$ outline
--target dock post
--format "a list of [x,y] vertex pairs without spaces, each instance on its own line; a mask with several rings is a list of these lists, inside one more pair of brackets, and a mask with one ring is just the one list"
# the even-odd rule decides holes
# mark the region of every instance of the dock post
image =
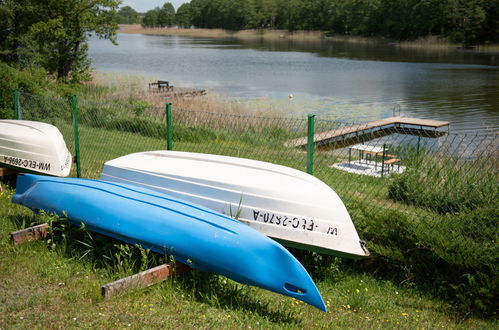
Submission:
[[20,102],[20,94],[19,90],[15,89],[13,92],[14,111],[14,118],[21,121],[22,117]]
[[171,108],[172,104],[170,103],[166,103],[166,111],[167,131],[167,150],[173,150],[172,141],[172,117]]
[[314,150],[314,123],[315,115],[309,114],[308,115],[308,125],[307,146],[307,173],[313,175]]
[[79,140],[79,134],[78,117],[77,100],[76,95],[72,95],[72,100],[73,120],[74,132],[74,136],[76,163],[77,178],[81,177],[80,149]]

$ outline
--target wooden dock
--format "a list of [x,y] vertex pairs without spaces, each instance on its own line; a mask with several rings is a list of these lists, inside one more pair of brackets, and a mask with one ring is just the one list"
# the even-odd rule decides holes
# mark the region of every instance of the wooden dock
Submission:
[[[374,138],[389,134],[398,133],[416,135],[428,137],[436,137],[446,135],[448,132],[437,131],[438,128],[449,126],[451,122],[424,119],[401,117],[397,116],[371,122],[344,127],[328,131],[317,133],[314,136],[314,142],[316,146],[323,146],[335,143],[339,143],[344,146],[357,143],[360,138],[370,135]],[[303,147],[307,145],[307,137],[302,137],[285,142],[285,147]]]
[[197,89],[191,88],[185,88],[175,87],[171,86],[171,90],[163,92],[160,94],[166,98],[184,97],[188,97],[201,96],[206,95],[206,90]]
[[195,96],[206,95],[206,90],[197,89],[191,88],[187,88],[175,87],[167,81],[159,80],[156,82],[149,83],[149,90],[151,93],[160,94],[166,98],[185,97],[191,97]]

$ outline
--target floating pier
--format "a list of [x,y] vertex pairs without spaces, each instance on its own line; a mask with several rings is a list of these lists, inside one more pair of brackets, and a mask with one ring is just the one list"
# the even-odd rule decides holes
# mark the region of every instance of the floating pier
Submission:
[[[338,144],[342,147],[357,143],[361,140],[367,140],[395,133],[407,134],[412,135],[428,137],[440,137],[448,134],[448,132],[436,130],[442,127],[450,126],[450,122],[424,119],[403,117],[397,116],[371,122],[338,128],[333,130],[318,133],[314,134],[314,143],[317,147],[326,146],[332,144]],[[302,137],[285,142],[285,147],[305,147],[307,144],[307,137]]]

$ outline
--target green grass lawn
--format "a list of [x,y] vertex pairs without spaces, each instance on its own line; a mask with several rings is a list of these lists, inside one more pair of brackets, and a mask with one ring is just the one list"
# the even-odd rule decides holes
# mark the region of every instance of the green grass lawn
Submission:
[[[119,247],[124,245],[92,234],[96,239],[79,243],[79,238],[68,244],[49,249],[46,241],[28,243],[14,248],[9,241],[9,233],[32,224],[44,222],[47,216],[34,215],[27,209],[11,203],[12,189],[3,190],[0,197],[0,329],[17,327],[90,328],[194,327],[199,328],[398,328],[424,329],[449,328],[497,328],[496,320],[472,318],[471,313],[439,294],[441,282],[433,286],[430,276],[424,288],[412,277],[416,272],[411,266],[433,275],[435,265],[442,265],[442,261],[433,255],[406,255],[407,250],[441,252],[447,263],[453,256],[453,249],[447,249],[445,237],[449,227],[422,227],[434,224],[440,215],[433,210],[389,198],[389,178],[376,178],[350,174],[329,167],[338,160],[338,155],[332,152],[317,152],[314,174],[333,188],[346,204],[362,239],[367,240],[376,257],[366,261],[372,267],[358,267],[362,263],[335,259],[316,267],[311,253],[298,256],[314,278],[330,311],[324,313],[299,301],[257,288],[241,285],[217,275],[193,271],[167,282],[142,290],[137,290],[109,300],[100,297],[100,286],[133,273],[127,263],[121,263],[123,256],[115,250],[99,255],[100,244],[107,241]],[[174,131],[174,150],[201,152],[250,158],[281,164],[302,170],[306,170],[306,154],[303,150],[283,147],[280,134],[276,129],[247,132],[239,136],[224,128],[212,131],[197,124],[183,128],[182,134]],[[119,130],[81,124],[80,129],[82,177],[98,178],[105,161],[134,152],[166,149],[165,139]],[[69,148],[74,151],[71,125],[57,120],[56,124],[66,138]],[[425,245],[425,232],[441,238],[441,246]],[[384,268],[397,265],[390,271],[401,275],[376,271],[372,264],[382,261]],[[435,262],[422,265],[417,264],[422,260]],[[162,124],[156,124],[155,128],[160,129]],[[89,248],[94,251],[86,254]]]
[[239,284],[217,275],[193,271],[179,277],[143,290],[137,290],[105,301],[100,294],[100,286],[127,274],[127,270],[97,266],[96,256],[79,257],[77,253],[71,257],[61,249],[49,249],[45,241],[32,242],[15,247],[11,245],[9,233],[33,223],[45,221],[46,217],[35,215],[28,209],[11,203],[12,189],[6,189],[0,196],[0,328],[133,328],[154,327],[177,328],[384,328],[434,329],[439,328],[493,328],[497,326],[496,322],[470,318],[464,314],[456,312],[447,302],[429,296],[407,285],[394,283],[352,270],[348,263],[338,263],[330,267],[326,277],[316,283],[330,311],[324,313],[299,301],[264,290]]

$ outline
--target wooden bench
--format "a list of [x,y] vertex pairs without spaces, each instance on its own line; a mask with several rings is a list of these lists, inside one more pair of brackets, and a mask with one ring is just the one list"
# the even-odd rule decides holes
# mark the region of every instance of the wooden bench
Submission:
[[[377,157],[381,157],[383,156],[383,152],[367,151],[362,152],[366,155],[366,161],[368,160],[372,160],[372,156],[375,156],[377,162]],[[392,158],[397,158],[397,155],[387,154],[385,154],[385,158],[394,159]],[[386,165],[386,162],[385,163]]]
[[[386,161],[385,159],[384,164],[389,166],[389,169],[390,167],[393,171],[393,167],[397,162],[398,164],[401,160],[397,158],[392,158],[387,160]],[[396,165],[400,166],[399,164]]]
[[173,85],[172,87],[169,83],[169,81],[158,80],[157,82],[149,83],[149,89],[153,89],[153,91],[160,92],[173,90]]

